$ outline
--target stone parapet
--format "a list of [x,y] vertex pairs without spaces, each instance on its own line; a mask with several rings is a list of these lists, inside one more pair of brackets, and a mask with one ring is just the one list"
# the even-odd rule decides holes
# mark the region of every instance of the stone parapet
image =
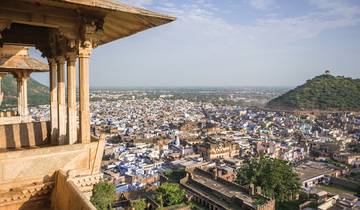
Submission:
[[[77,197],[72,197],[71,204],[77,208],[55,208],[56,209],[94,209],[85,207],[89,204],[88,198],[91,194],[92,186],[101,179],[101,174],[99,174],[102,156],[104,149],[104,139],[97,140],[96,138],[92,138],[93,142],[86,144],[81,144],[54,146],[50,146],[41,148],[17,150],[4,152],[0,152],[0,210],[25,209],[44,209],[44,206],[50,208],[50,205],[58,205],[53,203],[60,197],[64,196],[62,189],[69,191],[70,195],[76,194]],[[59,178],[60,174],[59,169],[61,169],[66,179],[65,188],[59,187],[58,181],[63,179]],[[49,195],[56,193],[61,196],[57,196],[55,200]],[[80,198],[84,208],[78,208]],[[86,203],[83,199],[87,199]],[[32,206],[27,208],[25,206]]]
[[[9,117],[18,116],[18,115],[17,111],[0,111],[0,115],[1,119],[3,117]],[[2,95],[4,94],[0,92],[0,102],[1,100],[1,95]]]
[[[27,148],[31,147],[49,145],[49,122],[42,121],[44,122],[38,122],[20,123],[5,125],[0,125],[0,151],[5,150],[11,149],[10,150],[23,148]],[[24,117],[23,115],[18,117]],[[1,120],[3,118],[0,118],[0,122]],[[13,118],[15,117],[10,117]]]
[[8,113],[4,113],[5,116],[4,117],[0,117],[0,125],[18,124],[23,123],[28,123],[32,121],[32,117],[28,115],[20,116],[14,116],[12,111],[12,113],[10,113],[10,117]]
[[90,175],[84,176],[85,175],[74,177],[73,178],[71,174],[67,174],[61,170],[56,172],[55,179],[55,187],[52,194],[51,199],[51,209],[56,210],[64,210],[62,209],[71,210],[97,210],[91,203],[86,195],[86,191],[87,192],[92,190],[92,186],[100,181],[101,177],[101,174]]

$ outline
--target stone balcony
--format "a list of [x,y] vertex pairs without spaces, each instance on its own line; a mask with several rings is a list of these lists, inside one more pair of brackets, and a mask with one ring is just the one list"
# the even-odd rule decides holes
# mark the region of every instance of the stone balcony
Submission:
[[101,176],[99,172],[104,148],[104,139],[99,139],[92,136],[90,143],[75,144],[69,145],[50,145],[50,127],[49,122],[32,122],[15,124],[0,125],[0,210],[25,209],[95,209],[93,205],[88,201],[91,194],[92,186],[100,180]]
[[[89,93],[90,57],[94,48],[121,38],[158,26],[174,21],[173,17],[130,6],[112,0],[43,0],[39,1],[23,0],[14,0],[10,1],[0,1],[0,55],[3,59],[0,63],[0,70],[4,73],[11,73],[17,78],[18,116],[28,116],[27,91],[27,80],[33,71],[49,71],[50,103],[50,122],[29,122],[21,118],[3,119],[4,124],[0,126],[0,210],[25,209],[64,209],[68,210],[89,209],[95,209],[86,197],[91,191],[92,185],[99,180],[99,174],[104,145],[104,138],[97,139],[90,136],[90,100]],[[48,61],[46,67],[28,57],[28,51],[23,47],[36,47]],[[76,97],[77,73],[78,73],[79,102]],[[0,99],[4,98],[0,87]]]

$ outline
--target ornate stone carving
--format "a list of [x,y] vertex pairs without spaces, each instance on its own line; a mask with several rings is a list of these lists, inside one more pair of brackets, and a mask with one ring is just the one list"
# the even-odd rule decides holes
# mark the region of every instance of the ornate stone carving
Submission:
[[89,58],[91,56],[92,48],[91,43],[89,41],[85,41],[83,45],[84,46],[79,46],[79,48],[78,53],[80,58]]
[[17,70],[19,71],[11,72],[11,73],[18,82],[20,82],[24,79],[28,79],[30,76],[31,72],[27,71]]
[[54,29],[49,33],[48,38],[48,42],[46,43],[42,43],[34,46],[38,49],[38,50],[42,52],[42,57],[49,59],[53,59],[56,57],[57,51],[57,38],[58,30]]
[[64,65],[65,63],[65,57],[61,55],[59,56],[57,56],[56,59],[57,63],[61,64],[59,65]]
[[93,185],[94,185],[100,182],[102,178],[102,174],[99,173],[99,174],[84,176],[73,177],[69,177],[69,179],[73,180],[76,186],[83,192],[88,191],[88,190],[90,186],[92,190]]
[[0,207],[12,204],[26,202],[30,200],[36,200],[43,199],[49,196],[49,195],[52,191],[54,187],[54,183],[52,180],[51,182],[41,183],[34,183],[30,185],[19,188],[12,189],[11,188],[9,192],[0,193]]
[[91,47],[93,48],[97,47],[97,46],[100,41],[100,39],[104,32],[103,29],[104,22],[104,18],[102,17],[95,17],[83,15],[81,19],[83,23],[81,26],[81,37],[82,42],[80,47],[87,48]]
[[65,55],[65,59],[66,57],[67,62],[73,63],[73,65],[76,61],[77,55],[75,51],[69,51],[71,52],[67,52]]

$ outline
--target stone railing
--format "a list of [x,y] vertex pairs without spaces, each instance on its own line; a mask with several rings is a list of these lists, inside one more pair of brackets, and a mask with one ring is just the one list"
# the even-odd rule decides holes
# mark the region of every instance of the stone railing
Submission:
[[17,116],[18,115],[17,111],[0,111],[0,117],[10,117]]
[[49,144],[49,136],[50,122],[41,121],[43,122],[38,122],[22,123],[16,124],[0,125],[0,152],[2,150],[22,148],[40,146]]
[[27,123],[32,121],[32,117],[29,115],[20,116],[17,110],[17,107],[13,107],[12,106],[8,107],[2,107],[0,110],[0,125],[16,124],[23,123]]
[[19,124],[22,123],[27,123],[32,121],[32,117],[30,115],[26,115],[24,116],[16,116],[4,117],[0,117],[0,125]]
[[[62,209],[71,210],[97,210],[82,191],[80,187],[88,186],[92,186],[100,180],[99,176],[87,176],[82,179],[69,176],[63,171],[59,169],[55,176],[55,186],[52,195],[51,199],[51,203],[52,209],[57,210],[64,210]],[[83,185],[80,184],[83,183]]]

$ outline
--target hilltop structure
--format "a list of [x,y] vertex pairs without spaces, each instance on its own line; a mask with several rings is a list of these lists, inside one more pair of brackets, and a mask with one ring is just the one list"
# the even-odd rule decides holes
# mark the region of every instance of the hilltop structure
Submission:
[[[99,170],[104,148],[104,139],[95,137],[90,135],[89,89],[89,61],[92,50],[96,47],[141,31],[173,21],[174,18],[149,11],[106,0],[15,0],[0,2],[0,46],[33,46],[40,50],[49,63],[51,117],[50,122],[10,122],[0,125],[0,209],[91,209],[95,209],[88,199],[93,185],[100,180],[101,175]],[[80,102],[78,112],[76,104],[76,60],[78,62]],[[23,103],[18,111],[27,112]],[[22,83],[21,90],[26,92],[26,84]],[[26,73],[20,67],[19,73]],[[26,94],[21,93],[22,98],[26,98]],[[79,125],[77,121],[77,112],[79,116]],[[68,73],[65,79],[65,68]]]
[[315,77],[304,84],[297,87],[278,97],[273,99],[266,104],[267,108],[278,110],[297,111],[317,111],[315,110],[324,111],[360,111],[360,80],[358,79],[347,78],[342,76],[335,76],[331,75],[329,69],[323,74]]

